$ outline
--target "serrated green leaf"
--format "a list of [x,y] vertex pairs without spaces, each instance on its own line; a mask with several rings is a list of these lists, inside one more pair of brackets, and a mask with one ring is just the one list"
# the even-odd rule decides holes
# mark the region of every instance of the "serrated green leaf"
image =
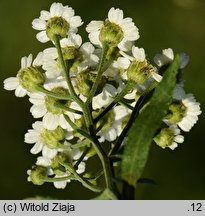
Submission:
[[109,189],[108,188],[106,189],[98,196],[92,199],[93,200],[117,200],[117,198],[113,192]]
[[172,94],[176,84],[176,78],[179,68],[179,57],[178,54],[165,72],[162,80],[156,88],[154,93],[151,99],[149,104],[143,110],[133,124],[128,134],[122,161],[122,179],[126,181],[129,184],[135,187],[137,181],[141,176],[147,161],[149,152],[154,135],[159,128],[163,119],[166,114],[169,105],[172,99]]

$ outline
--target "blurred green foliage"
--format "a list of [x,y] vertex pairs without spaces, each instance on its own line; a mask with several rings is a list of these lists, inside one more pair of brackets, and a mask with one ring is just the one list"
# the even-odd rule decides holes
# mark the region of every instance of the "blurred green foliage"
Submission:
[[[20,66],[20,58],[31,53],[35,55],[49,44],[44,45],[38,42],[35,37],[36,31],[32,29],[31,24],[32,20],[37,17],[42,9],[48,9],[53,1],[49,0],[37,0],[33,1],[23,0],[0,0],[0,7],[0,90],[1,102],[0,111],[1,115],[0,134],[0,163],[1,167],[0,186],[0,199],[21,199],[38,195],[47,196],[60,199],[88,199],[96,195],[83,188],[77,183],[72,183],[64,190],[57,190],[51,185],[35,186],[26,181],[27,176],[26,171],[35,161],[35,157],[29,153],[30,146],[23,142],[24,133],[31,127],[33,120],[29,111],[30,105],[26,98],[20,99],[16,98],[13,93],[3,90],[3,80],[10,76],[15,76]],[[84,21],[84,26],[79,30],[86,41],[87,37],[84,28],[92,19],[100,20],[105,18],[110,7],[114,6],[123,9],[126,16],[132,17],[139,28],[141,36],[136,45],[144,47],[151,61],[156,53],[160,52],[164,48],[172,47],[176,52],[185,52],[192,58],[184,73],[186,81],[186,90],[195,94],[197,100],[201,102],[202,111],[205,105],[204,89],[205,83],[204,61],[205,51],[205,0],[145,0],[141,1],[137,0],[107,0],[103,1],[91,0],[61,0],[60,2],[64,4],[68,4],[76,10],[76,14],[80,15]],[[139,184],[137,194],[137,199],[205,199],[205,147],[203,138],[205,118],[202,113],[199,122],[190,133],[186,134],[185,141],[179,148],[174,151],[161,149],[153,144],[148,163],[143,176],[154,180],[157,185]]]

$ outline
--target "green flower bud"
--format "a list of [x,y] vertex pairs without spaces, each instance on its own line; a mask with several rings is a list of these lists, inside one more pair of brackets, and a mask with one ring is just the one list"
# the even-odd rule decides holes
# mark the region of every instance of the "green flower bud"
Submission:
[[[48,111],[54,114],[63,114],[63,110],[60,108],[56,107],[55,103],[60,101],[59,100],[50,96],[46,96],[45,99],[45,104]],[[58,87],[51,90],[51,91],[58,94],[66,96],[67,94],[68,96],[68,91],[62,87]],[[69,107],[70,103],[70,102],[67,101],[64,105]],[[63,101],[60,102],[63,103]]]
[[58,148],[58,143],[64,140],[65,139],[65,135],[64,130],[60,127],[58,127],[54,130],[43,129],[41,133],[40,134],[40,138],[43,144],[44,144],[50,148]]
[[35,92],[38,85],[40,85],[44,84],[45,80],[45,78],[43,74],[37,69],[39,68],[33,67],[28,67],[23,70],[19,71],[17,76],[18,76],[20,83],[20,85],[26,89],[27,90],[31,92]]
[[167,114],[166,118],[170,123],[175,124],[181,121],[186,114],[187,109],[182,102],[179,101],[177,102],[172,103],[169,107],[168,116]]
[[39,185],[43,185],[45,181],[43,180],[46,176],[47,178],[47,168],[40,166],[34,166],[36,167],[32,168],[30,175],[30,180],[34,183],[32,184]]
[[[96,75],[91,73],[90,70],[85,70],[77,75],[76,79],[77,83],[77,85],[76,87],[78,88],[79,92],[85,96],[89,96],[88,95],[96,78]],[[107,78],[104,76],[102,76],[102,78],[98,86],[96,93],[96,95],[100,93],[102,90],[107,81]]]
[[154,140],[158,146],[163,147],[161,148],[165,148],[171,145],[172,145],[172,144],[174,141],[174,137],[175,137],[172,131],[173,130],[171,130],[168,128],[163,128],[159,133],[154,139]]
[[61,17],[53,17],[49,19],[46,26],[46,31],[48,38],[51,38],[49,39],[54,40],[55,36],[59,36],[61,38],[65,38],[69,30],[69,24],[66,20]]
[[128,79],[133,81],[140,85],[144,84],[151,76],[151,72],[153,71],[153,66],[145,61],[143,62],[133,61],[129,67],[127,71],[127,75]]
[[107,44],[110,46],[116,47],[122,40],[124,36],[124,34],[120,26],[119,26],[114,23],[112,23],[107,19],[104,23],[104,25],[101,30],[100,33],[99,38],[102,44],[106,43]]

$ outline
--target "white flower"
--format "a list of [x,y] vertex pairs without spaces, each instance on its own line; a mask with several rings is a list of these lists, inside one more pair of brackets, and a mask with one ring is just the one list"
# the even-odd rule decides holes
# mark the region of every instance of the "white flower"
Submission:
[[[75,67],[71,69],[72,74],[75,73],[79,73],[84,70],[85,70],[89,67],[95,67],[97,64],[99,60],[98,56],[94,54],[95,49],[93,45],[89,42],[82,44],[82,38],[78,35],[71,33],[68,38],[65,38],[60,41],[64,56],[65,61],[66,59],[70,57],[69,53],[69,49],[74,48],[76,49],[76,56],[72,56],[74,61],[76,60],[77,60],[77,64],[74,63]],[[46,72],[45,73],[47,78],[50,79],[54,79],[60,76],[62,76],[63,72],[62,69],[57,60],[58,56],[56,48],[52,47],[44,50],[44,59],[43,68]],[[71,55],[73,55],[73,51],[71,51]]]
[[[154,58],[154,62],[160,67],[162,67],[162,66],[167,64],[173,61],[174,59],[174,53],[172,49],[170,48],[162,50],[162,54],[156,54]],[[189,61],[189,56],[184,53],[180,53],[180,61],[179,59],[180,69],[181,69],[185,68]]]
[[[68,37],[61,39],[60,42],[61,48],[72,47],[78,48],[80,47],[82,43],[82,39],[80,35],[79,34],[71,33],[68,36]],[[52,48],[48,48],[43,51],[44,55],[44,59],[45,63],[50,60],[54,60],[58,58],[58,56],[57,49],[54,47],[50,47]]]
[[194,94],[186,94],[186,96],[182,99],[182,103],[185,107],[186,108],[186,112],[184,116],[180,122],[178,122],[178,126],[184,131],[188,132],[194,126],[198,120],[198,115],[200,115],[202,113],[200,109],[200,104],[198,103],[193,95]]
[[[58,78],[58,77],[63,75],[63,73],[62,69],[57,60],[58,56],[57,50],[55,47],[51,47],[49,48],[48,48],[43,51],[44,55],[43,69],[47,72],[45,72],[47,78],[49,79],[53,79]],[[67,38],[63,38],[60,42],[64,56],[65,61],[66,59],[66,53],[70,51],[66,51],[66,48],[70,48],[72,47],[76,49],[77,49],[81,46],[82,42],[82,39],[80,35],[72,33],[70,33]]]
[[[139,62],[144,64],[143,67],[149,66],[148,65],[148,63],[146,59],[145,51],[143,48],[139,48],[134,46],[132,48],[132,55],[134,56],[131,56],[122,51],[120,51],[120,54],[124,57],[120,57],[114,62],[113,66],[119,69],[120,70],[124,70],[121,75],[124,80],[128,80],[127,73],[126,69],[127,70],[128,69],[132,62]],[[150,73],[152,78],[156,80],[158,82],[160,82],[162,78],[157,72],[156,68],[152,67],[151,68]],[[142,88],[144,87],[142,86],[141,86]]]
[[[58,181],[54,182],[54,186],[58,189],[63,189],[67,186],[68,185],[66,184],[71,182],[71,180],[67,180],[65,181]],[[78,166],[78,169],[75,171],[79,174],[80,174],[84,172],[85,170],[85,162],[81,162]],[[55,178],[58,178],[67,176],[71,175],[71,172],[70,174],[67,170],[64,174],[58,175],[59,174],[55,175]]]
[[184,138],[180,133],[180,132],[179,128],[175,125],[172,125],[167,128],[162,128],[158,135],[154,138],[154,140],[156,143],[158,145],[163,148],[169,147],[169,148],[173,150],[177,147],[178,147],[178,143],[182,143],[184,142]]
[[33,20],[32,25],[34,29],[42,31],[36,35],[36,36],[39,41],[43,43],[44,43],[50,40],[49,39],[46,32],[48,22],[52,20],[52,18],[62,18],[62,19],[68,27],[67,30],[67,34],[71,32],[76,32],[78,27],[82,25],[83,24],[81,20],[80,16],[74,16],[74,11],[71,7],[65,6],[64,6],[60,3],[53,3],[50,8],[50,10],[49,12],[44,10],[40,12],[42,13],[41,14],[39,18]]
[[122,131],[122,124],[125,117],[130,114],[130,110],[127,108],[123,106],[115,106],[112,111],[109,112],[107,117],[107,121],[103,126],[102,130],[99,131],[97,135],[101,136],[100,137],[99,140],[100,142],[104,142],[105,140],[110,141],[110,142],[115,140],[120,134]]
[[115,87],[109,84],[106,84],[103,89],[102,92],[94,97],[93,98],[93,103],[92,101],[93,108],[94,110],[102,108],[104,108],[110,104],[113,100],[113,98],[117,93],[117,91]]
[[[45,93],[32,93],[30,94],[30,98],[29,100],[33,105],[30,110],[34,118],[39,118],[43,117],[43,126],[49,130],[53,130],[60,126],[64,129],[68,129],[66,130],[71,131],[73,130],[72,128],[65,119],[64,114],[68,115],[72,121],[73,120],[80,117],[80,115],[67,111],[63,111],[63,110],[59,108],[51,107],[48,99],[49,97],[44,94]],[[67,89],[67,85],[64,79],[59,79],[55,81],[52,81],[44,85],[45,88],[51,91],[56,88],[61,87],[64,89]]]
[[[118,8],[117,9],[113,8],[111,8],[108,13],[108,21],[112,24],[114,24],[119,27],[119,28],[122,32],[123,36],[122,39],[118,45],[119,49],[126,51],[127,51],[130,49],[132,42],[138,39],[139,37],[138,29],[132,21],[132,19],[130,18],[124,18],[123,11]],[[104,27],[105,22],[101,21],[91,21],[88,25],[86,29],[86,30],[89,34],[89,38],[92,43],[96,45],[102,46],[99,37],[101,29]]]
[[175,89],[173,93],[173,97],[174,101],[170,106],[169,109],[171,113],[172,114],[168,114],[167,118],[163,121],[168,124],[172,123],[177,124],[182,130],[186,132],[190,131],[193,126],[195,125],[198,120],[198,115],[202,114],[201,113],[200,105],[196,100],[193,94],[186,94],[183,88],[183,84],[178,84]]
[[144,62],[146,59],[145,50],[143,48],[139,48],[134,46],[132,46],[132,55],[134,56],[130,56],[125,53],[126,52],[120,51],[120,54],[126,58],[127,60],[134,61],[134,60],[140,62]]
[[[40,166],[47,167],[49,171],[49,175],[55,175],[54,182],[54,186],[58,189],[63,189],[66,187],[67,183],[70,183],[71,181],[71,180],[55,181],[55,178],[58,178],[67,177],[71,175],[72,174],[68,171],[67,170],[56,173],[55,172],[54,170],[50,168],[53,162],[54,158],[51,159],[46,157],[44,155],[37,158],[37,160],[36,165]],[[80,157],[82,153],[81,152],[79,149],[73,149],[71,150],[59,150],[59,152],[62,152],[68,156],[72,162],[73,167],[77,161]],[[78,165],[76,172],[79,174],[83,173],[85,170],[86,163],[83,161]],[[67,142],[65,142],[65,145],[72,145]]]
[[87,69],[89,67],[95,67],[99,61],[99,57],[98,56],[94,54],[95,50],[94,46],[89,42],[87,42],[83,44],[82,45],[80,48],[80,53],[81,53],[83,58],[82,62],[78,65],[77,69],[78,73],[82,71]]
[[[68,132],[64,132],[61,128],[59,128],[55,131],[49,131],[45,129],[42,122],[38,121],[32,124],[33,129],[28,130],[28,131],[25,135],[25,142],[30,144],[34,144],[34,145],[31,150],[32,155],[33,154],[37,154],[41,152],[42,150],[42,154],[45,158],[49,159],[47,161],[51,159],[56,156],[57,152],[59,151],[58,148],[50,148],[51,142],[54,143],[60,141],[60,139],[64,138],[68,140],[73,138],[72,134]],[[53,147],[56,144],[52,144]],[[49,137],[44,137],[47,135]]]
[[[29,93],[21,84],[18,75],[16,76],[18,77],[10,77],[4,80],[4,89],[8,90],[10,91],[15,90],[15,95],[18,97],[23,97]],[[26,56],[21,58],[21,66],[20,71],[22,71],[32,66],[35,67],[41,66],[42,64],[43,58],[43,54],[41,51],[34,60],[32,60],[33,58],[31,53],[27,58]]]

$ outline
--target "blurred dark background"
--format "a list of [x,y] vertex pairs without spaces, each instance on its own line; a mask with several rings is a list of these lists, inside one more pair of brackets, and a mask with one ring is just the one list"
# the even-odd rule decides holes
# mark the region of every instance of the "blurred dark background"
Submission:
[[[45,195],[60,199],[89,199],[95,195],[75,183],[71,184],[64,190],[57,190],[52,185],[36,186],[26,181],[27,176],[26,170],[30,168],[35,161],[35,157],[29,153],[30,146],[23,142],[24,133],[29,129],[34,121],[29,111],[30,105],[26,98],[20,99],[15,97],[13,93],[3,90],[3,80],[10,76],[15,76],[20,66],[20,58],[31,53],[35,55],[50,44],[44,45],[38,42],[35,37],[37,32],[31,28],[31,23],[33,19],[39,17],[40,11],[44,9],[48,10],[53,0],[37,0],[33,1],[23,0],[0,0],[0,69],[0,90],[1,102],[0,111],[1,115],[0,134],[0,199],[20,199],[37,195]],[[99,20],[106,18],[108,10],[113,6],[118,7],[124,10],[125,15],[133,18],[140,31],[140,38],[137,42],[138,46],[144,47],[151,60],[155,53],[159,53],[162,49],[171,47],[177,52],[185,51],[192,58],[185,71],[186,87],[187,92],[192,92],[200,102],[203,111],[205,104],[205,71],[204,67],[205,49],[205,0],[145,0],[141,1],[137,0],[107,0],[102,1],[92,0],[61,0],[60,2],[71,6],[76,10],[76,14],[81,16],[85,24],[81,27],[80,32],[87,41],[84,26],[94,19]],[[185,142],[178,148],[174,151],[169,150],[165,150],[153,145],[148,163],[144,173],[143,177],[153,179],[156,183],[156,185],[139,184],[137,191],[137,199],[205,199],[205,143],[203,139],[205,120],[203,113],[198,123],[185,137]]]

